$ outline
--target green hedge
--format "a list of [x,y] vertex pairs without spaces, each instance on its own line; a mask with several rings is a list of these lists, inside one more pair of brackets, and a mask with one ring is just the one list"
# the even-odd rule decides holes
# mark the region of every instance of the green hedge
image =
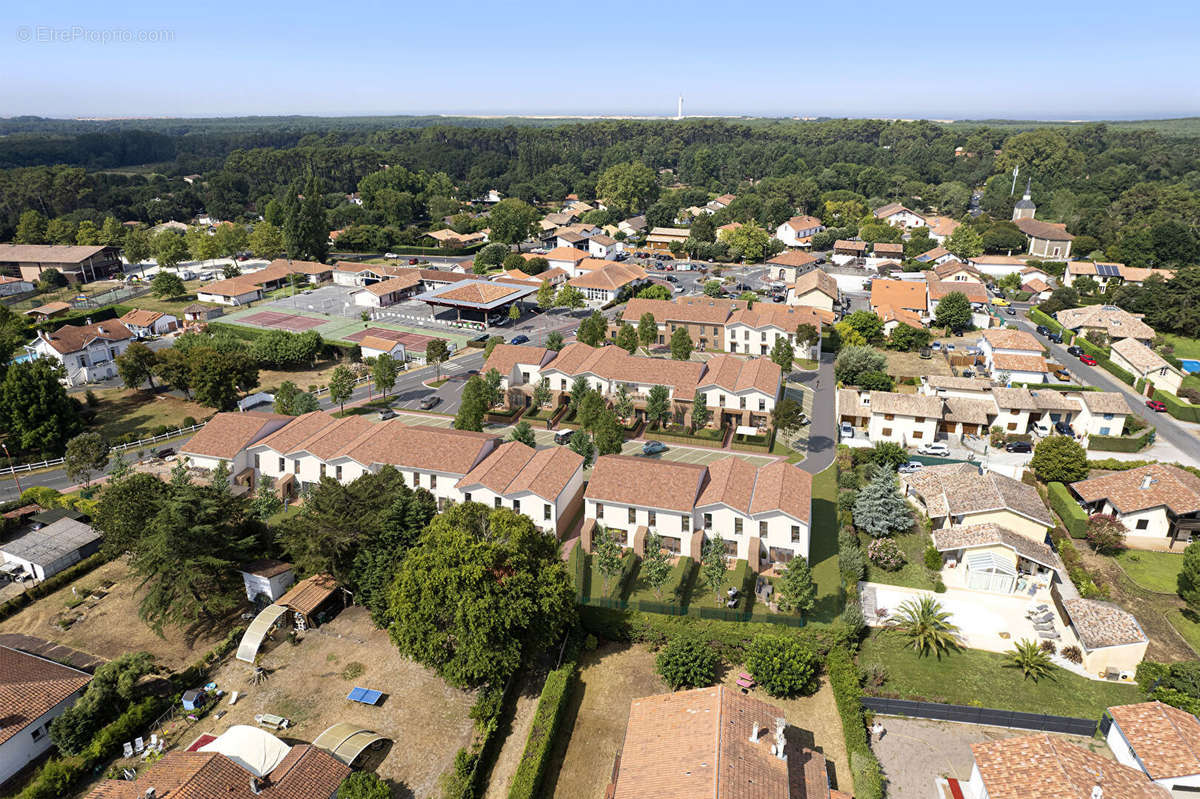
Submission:
[[1036,324],[1041,325],[1055,332],[1062,333],[1066,332],[1062,325],[1053,318],[1036,307],[1028,311],[1028,318]]
[[1073,342],[1087,354],[1095,358],[1100,366],[1130,386],[1135,386],[1136,378],[1131,374],[1113,363],[1110,358],[1110,351],[1105,348],[1098,347],[1090,342],[1085,337],[1079,336]]
[[642,436],[647,439],[655,439],[665,441],[673,441],[686,444],[713,447],[720,447],[723,436],[722,431],[705,428],[703,432],[711,431],[712,435],[704,435],[687,433],[685,427],[678,430],[652,429],[648,428]]
[[29,588],[0,605],[0,621],[9,618],[36,600],[56,591],[107,562],[110,558],[102,553],[97,553],[56,574],[48,579]]
[[1149,445],[1155,434],[1154,428],[1149,428],[1141,434],[1134,436],[1112,436],[1092,435],[1088,436],[1088,450],[1126,452],[1137,452]]
[[1085,538],[1088,520],[1087,515],[1075,500],[1069,489],[1061,482],[1052,482],[1047,485],[1049,503],[1051,507],[1059,517],[1072,538]]
[[1165,403],[1168,412],[1171,416],[1183,421],[1194,422],[1200,422],[1200,406],[1193,405],[1161,389],[1155,389],[1152,399]]
[[841,720],[854,786],[854,796],[858,799],[881,799],[884,795],[884,780],[879,762],[870,747],[862,702],[862,674],[852,659],[850,652],[842,646],[836,646],[828,652],[826,663],[827,671]]
[[539,792],[560,723],[565,713],[577,677],[577,663],[571,660],[548,674],[534,716],[522,758],[513,777],[508,794],[509,799],[533,799]]

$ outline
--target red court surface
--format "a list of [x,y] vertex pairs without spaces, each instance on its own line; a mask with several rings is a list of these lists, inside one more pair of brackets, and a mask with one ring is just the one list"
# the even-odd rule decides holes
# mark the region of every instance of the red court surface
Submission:
[[424,351],[427,343],[434,337],[382,328],[370,328],[348,335],[345,339],[356,343],[369,336],[373,336],[378,338],[403,344],[406,350],[420,352]]
[[278,328],[294,332],[302,332],[319,326],[325,323],[325,320],[274,311],[262,311],[237,320],[243,323],[264,327]]

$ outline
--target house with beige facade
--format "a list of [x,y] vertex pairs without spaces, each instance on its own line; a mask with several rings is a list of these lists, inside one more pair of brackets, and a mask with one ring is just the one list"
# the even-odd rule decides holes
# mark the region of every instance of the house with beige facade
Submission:
[[1110,359],[1112,363],[1137,378],[1141,378],[1152,384],[1155,389],[1159,389],[1176,396],[1182,386],[1184,377],[1183,373],[1165,360],[1147,345],[1132,338],[1123,338],[1112,343],[1110,349]]
[[1034,487],[996,472],[984,471],[970,462],[925,467],[919,471],[899,476],[901,492],[929,517],[935,530],[953,527],[967,527],[984,524],[995,524],[1038,543],[1046,543],[1048,532],[1056,523]]
[[1151,543],[1167,543],[1172,550],[1177,544],[1186,545],[1200,530],[1200,477],[1170,464],[1152,463],[1141,467],[1090,478],[1070,484],[1072,491],[1089,514],[1100,513],[1112,515],[1124,525],[1131,539],[1150,539]]
[[787,289],[786,302],[789,306],[812,307],[832,313],[835,305],[841,304],[841,293],[836,280],[822,269],[814,269],[793,280]]
[[1155,337],[1155,331],[1142,320],[1142,315],[1134,314],[1112,305],[1090,305],[1077,308],[1059,310],[1055,315],[1056,320],[1065,328],[1084,336],[1092,332],[1100,332],[1107,336],[1111,342],[1126,338],[1131,338],[1148,345]]
[[[642,317],[648,313],[653,316],[658,332],[655,344],[666,345],[677,328],[685,327],[691,336],[694,347],[702,351],[710,349],[721,349],[725,347],[725,325],[733,311],[745,307],[745,302],[730,299],[699,296],[695,297],[678,297],[672,300],[654,300],[634,297],[628,301],[621,313],[621,321],[637,326]],[[611,324],[608,330],[609,340],[615,340],[619,328],[619,324]]]
[[775,280],[782,281],[790,284],[795,282],[799,277],[819,269],[817,258],[802,250],[788,250],[768,260],[765,265],[767,271],[764,277],[767,281]]
[[941,574],[946,587],[1009,595],[1027,595],[1040,589],[1046,589],[1057,580],[1067,579],[1062,561],[1050,546],[1017,533],[995,522],[938,529],[932,532],[933,544],[942,556]]
[[1119,763],[1142,772],[1156,784],[1178,796],[1200,793],[1200,722],[1195,715],[1159,701],[1151,701],[1128,705],[1109,707],[1105,715],[1111,722],[1105,740]]

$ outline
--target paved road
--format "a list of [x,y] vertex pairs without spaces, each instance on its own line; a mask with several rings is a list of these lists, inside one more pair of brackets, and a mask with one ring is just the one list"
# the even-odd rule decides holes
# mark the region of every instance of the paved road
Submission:
[[808,443],[808,453],[805,459],[797,464],[800,468],[812,474],[822,471],[834,462],[836,454],[835,425],[835,391],[836,383],[833,370],[834,354],[822,353],[819,369],[815,372],[803,371],[793,373],[792,381],[800,383],[813,392],[813,403]]
[[[1194,431],[1196,427],[1181,423],[1166,413],[1157,413],[1145,407],[1145,398],[1135,393],[1130,387],[1102,368],[1087,366],[1066,351],[1066,347],[1043,339],[1044,345],[1048,347],[1055,360],[1065,365],[1070,373],[1084,384],[1094,386],[1107,391],[1123,392],[1132,410],[1147,423],[1156,428],[1158,438],[1166,441],[1188,456],[1200,462],[1200,440]],[[1013,321],[1022,329],[1034,333],[1036,325],[1022,313],[1015,317],[1009,317],[1007,321]],[[1024,312],[1029,306],[1020,306]]]

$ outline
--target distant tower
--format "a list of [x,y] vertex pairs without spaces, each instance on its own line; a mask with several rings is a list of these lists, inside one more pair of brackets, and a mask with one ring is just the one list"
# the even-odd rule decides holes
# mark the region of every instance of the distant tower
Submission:
[[1014,221],[1022,219],[1033,219],[1037,208],[1031,199],[1031,179],[1028,179],[1026,189],[1022,198],[1014,204],[1012,219]]
[[681,94],[678,98],[677,114],[676,119],[680,121],[683,117],[683,98]]

